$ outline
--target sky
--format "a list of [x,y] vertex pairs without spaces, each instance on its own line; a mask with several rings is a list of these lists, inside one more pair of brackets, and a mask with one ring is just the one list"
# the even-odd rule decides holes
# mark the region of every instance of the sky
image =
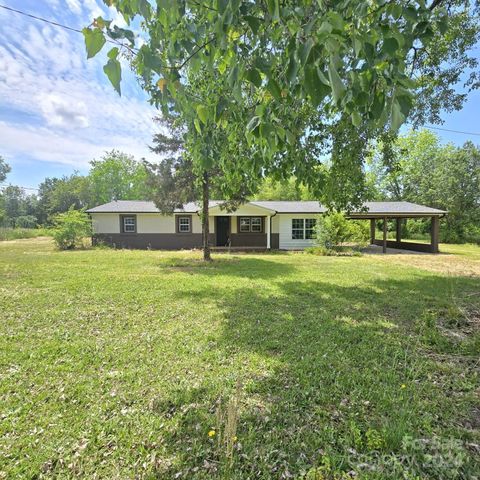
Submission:
[[[138,159],[143,157],[155,162],[155,156],[147,148],[157,128],[152,118],[157,114],[126,64],[122,71],[122,97],[117,96],[103,72],[106,56],[103,51],[93,59],[87,60],[82,35],[43,23],[0,8],[0,22],[2,29],[0,40],[0,152],[12,169],[6,181],[28,188],[35,188],[46,177],[68,175],[76,171],[87,173],[90,161],[101,157],[106,151],[117,149],[133,155]],[[0,0],[1,4],[76,28],[81,29],[99,15],[111,19],[119,26],[126,25],[113,9],[107,8],[101,0]],[[443,128],[480,134],[480,91],[471,94],[462,111],[445,114]],[[442,140],[460,145],[469,139],[480,145],[480,136],[436,131]],[[480,55],[480,48],[475,51]]]

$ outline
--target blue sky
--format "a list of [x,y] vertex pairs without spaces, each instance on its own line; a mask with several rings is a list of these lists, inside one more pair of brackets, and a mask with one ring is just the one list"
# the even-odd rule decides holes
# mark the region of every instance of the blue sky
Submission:
[[[82,34],[62,29],[0,9],[0,20],[2,27],[0,42],[0,153],[13,168],[6,181],[26,187],[35,187],[47,176],[59,176],[77,171],[88,172],[89,161],[114,148],[133,154],[138,158],[145,156],[154,159],[147,148],[156,129],[152,119],[156,113],[127,67],[123,70],[122,97],[117,95],[103,73],[105,53],[87,61]],[[99,15],[112,19],[120,27],[125,23],[113,9],[109,10],[100,0],[2,0],[2,4],[77,28],[83,28]]]
[[[55,27],[0,9],[1,28],[0,44],[0,153],[13,168],[7,180],[11,183],[27,187],[36,187],[46,176],[60,176],[77,170],[83,173],[88,171],[89,161],[114,148],[127,152],[138,158],[143,157],[155,160],[148,147],[156,127],[152,120],[156,113],[127,67],[123,69],[122,98],[115,93],[103,73],[104,53],[87,62],[82,35]],[[99,0],[2,0],[5,5],[77,28],[82,28],[99,15],[112,19],[120,27],[125,23],[113,9],[109,9]],[[480,133],[479,115],[480,111],[480,91],[471,94],[462,111],[444,115],[445,124],[441,128]],[[469,139],[480,144],[480,136],[476,136],[437,131],[442,140],[461,144]],[[480,55],[480,48],[474,52]]]

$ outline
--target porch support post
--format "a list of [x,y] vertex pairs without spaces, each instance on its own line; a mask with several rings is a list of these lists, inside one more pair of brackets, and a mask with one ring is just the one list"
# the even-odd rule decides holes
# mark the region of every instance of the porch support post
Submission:
[[267,249],[271,249],[271,216],[267,216],[266,219],[266,225],[267,243]]
[[373,217],[371,220],[370,218],[370,244],[372,244],[373,245],[375,241],[376,229],[376,221]]
[[396,221],[396,242],[399,243],[401,242],[401,236],[402,224],[402,220],[401,218],[397,218]]
[[439,251],[438,242],[439,244],[439,217],[437,216],[432,216],[431,219],[431,252],[434,253],[438,253]]
[[383,245],[382,243],[383,249],[383,253],[386,253],[387,251],[387,217],[384,217],[383,220]]

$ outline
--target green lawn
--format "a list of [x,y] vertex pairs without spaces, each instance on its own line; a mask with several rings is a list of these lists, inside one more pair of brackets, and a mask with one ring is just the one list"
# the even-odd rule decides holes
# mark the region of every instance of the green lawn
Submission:
[[273,479],[304,478],[348,478],[351,471],[360,479],[433,479],[474,478],[479,475],[480,412],[478,393],[480,298],[480,247],[453,246],[443,255],[372,255],[360,257],[320,257],[306,254],[216,255],[212,265],[203,265],[199,253],[97,250],[55,252],[49,238],[0,243],[0,478],[205,479]]

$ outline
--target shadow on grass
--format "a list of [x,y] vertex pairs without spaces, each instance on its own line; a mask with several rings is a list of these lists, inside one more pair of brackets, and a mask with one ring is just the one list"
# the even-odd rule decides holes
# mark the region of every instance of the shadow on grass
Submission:
[[[207,446],[208,455],[215,466],[207,474],[219,478],[290,478],[329,458],[335,469],[346,472],[364,462],[366,455],[373,463],[379,455],[401,454],[402,442],[408,435],[414,438],[448,437],[462,434],[452,426],[471,406],[471,398],[457,396],[473,378],[468,370],[463,378],[457,376],[466,366],[448,371],[430,358],[427,353],[461,351],[460,347],[441,335],[436,323],[442,315],[457,315],[451,309],[453,295],[478,288],[478,280],[467,277],[452,279],[435,276],[420,276],[407,280],[374,280],[361,286],[348,288],[324,281],[277,282],[275,290],[246,288],[228,292],[202,290],[203,301],[214,302],[224,313],[225,324],[215,348],[234,363],[235,376],[244,384],[238,431],[240,442],[234,454],[233,468],[222,471],[222,449]],[[210,424],[214,423],[215,400],[227,396],[234,390],[235,378],[231,377],[210,390]],[[196,437],[195,423],[204,412],[179,420],[179,438]],[[176,451],[175,455],[183,457],[182,464],[195,464],[201,469],[205,459],[205,450]],[[377,479],[403,474],[402,465],[388,465],[401,470],[385,470]],[[419,463],[412,471],[417,475],[429,475],[428,468]],[[246,269],[255,265],[260,259],[249,259],[243,265]],[[284,265],[277,265],[272,276],[284,274]]]
[[222,275],[228,277],[238,277],[256,279],[271,279],[292,274],[296,268],[292,265],[256,257],[248,258],[237,256],[218,255],[213,262],[204,262],[201,258],[196,259],[179,257],[170,257],[160,260],[158,266],[162,269],[164,273],[176,273],[180,271],[191,274],[210,276],[215,276]]

